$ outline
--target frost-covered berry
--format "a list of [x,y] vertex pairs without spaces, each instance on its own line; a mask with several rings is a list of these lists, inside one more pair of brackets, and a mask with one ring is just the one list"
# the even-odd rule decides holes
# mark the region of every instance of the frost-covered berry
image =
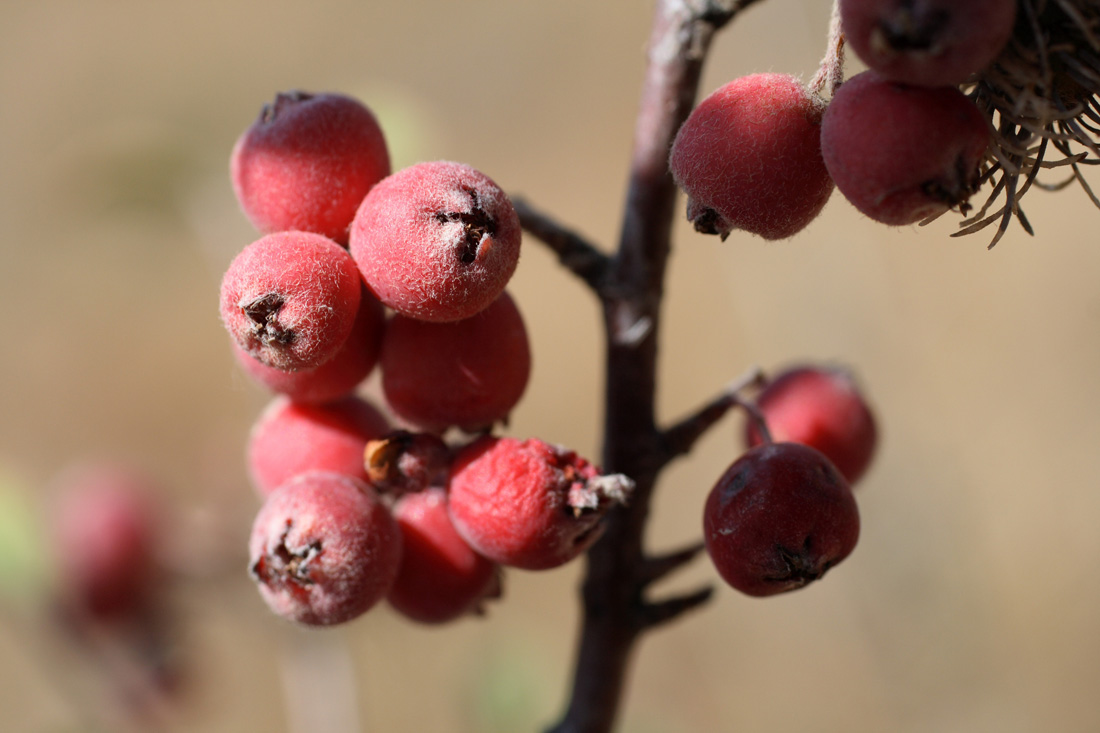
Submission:
[[844,0],[840,0],[839,7],[845,40],[864,63],[884,77],[898,82],[931,87],[957,85],[992,62],[1004,47],[1012,34],[1018,0]]
[[470,613],[481,613],[483,600],[499,597],[501,592],[500,569],[496,564],[474,551],[456,532],[447,512],[447,495],[443,488],[431,488],[423,491],[407,494],[396,502],[393,512],[402,534],[404,551],[397,579],[386,597],[390,605],[408,618],[424,623],[443,623]]
[[380,362],[384,395],[393,412],[410,423],[426,430],[437,431],[456,425],[471,433],[505,419],[523,395],[530,375],[531,359],[528,340],[522,316],[511,297],[504,292],[486,309],[461,321],[446,323],[430,323],[396,314],[390,321],[383,340]]
[[744,230],[770,240],[789,238],[801,230],[820,213],[834,188],[823,163],[820,148],[820,127],[825,103],[795,78],[786,74],[763,73],[738,78],[712,93],[694,109],[679,131],[672,146],[669,167],[678,185],[688,197],[687,214],[698,232],[727,236],[733,230]]
[[349,226],[359,205],[371,187],[390,173],[390,162],[383,134],[372,113],[357,100],[338,94],[314,94],[292,91],[278,94],[273,102],[264,106],[259,117],[239,138],[232,152],[230,167],[233,187],[243,211],[256,228],[265,233],[292,230],[316,232],[343,244],[347,243]]
[[454,321],[467,318],[489,306],[504,289],[518,262],[521,234],[519,220],[507,196],[489,177],[464,164],[441,161],[422,163],[398,171],[377,184],[362,202],[351,228],[350,249],[368,286],[385,305],[408,317],[435,322]]
[[990,139],[987,122],[974,103],[955,87],[928,88],[889,82],[871,70],[846,80],[835,94],[824,117],[821,134],[822,150],[827,167],[840,192],[861,212],[879,222],[898,226],[917,222],[955,207],[965,212],[968,200],[980,182],[982,161]]
[[485,436],[461,451],[453,463],[449,492],[449,511],[457,531],[478,552],[501,564],[530,570],[547,569],[564,564],[584,551],[597,540],[603,529],[602,519],[613,506],[626,503],[634,483],[623,475],[601,475],[598,469],[572,451],[534,439],[523,441]]
[[318,234],[289,231],[267,235],[249,245],[234,258],[223,278],[220,299],[221,316],[226,328],[239,346],[262,363],[277,369],[294,370],[316,367],[332,358],[344,345],[352,329],[360,304],[361,288],[358,270],[347,251],[331,240]]
[[286,395],[296,402],[319,404],[333,401],[352,394],[360,383],[366,378],[377,363],[386,321],[383,307],[366,289],[362,288],[359,310],[351,332],[342,347],[331,359],[316,367],[291,371],[286,371],[267,366],[256,359],[234,342],[234,353],[241,367],[251,378],[271,390]]
[[798,589],[815,580],[850,554],[858,540],[860,524],[857,506],[847,482],[825,456],[811,447],[795,443],[769,443],[749,450],[729,467],[707,497],[704,513],[704,543],[707,551],[722,578],[732,587],[750,596],[766,596]]
[[329,471],[366,481],[367,477],[363,462],[366,443],[390,431],[385,417],[367,401],[353,396],[322,405],[301,404],[281,396],[272,401],[253,426],[248,445],[248,466],[254,487],[262,495],[267,495],[294,476],[309,471]]
[[[778,442],[797,442],[815,448],[827,457],[852,486],[861,478],[873,458],[877,441],[877,428],[872,412],[850,373],[842,368],[806,365],[787,369],[770,381],[757,398],[756,403],[773,439]],[[763,442],[753,421],[746,425],[746,443],[750,448]]]
[[249,546],[250,572],[268,606],[281,617],[306,625],[325,626],[345,622],[362,614],[384,597],[395,580],[401,557],[401,534],[391,514],[368,484],[335,473],[311,472],[292,479],[269,496],[254,521]]

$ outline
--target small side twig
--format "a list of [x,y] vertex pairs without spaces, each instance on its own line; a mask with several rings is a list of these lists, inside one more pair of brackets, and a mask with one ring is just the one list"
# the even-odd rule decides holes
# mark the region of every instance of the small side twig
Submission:
[[663,448],[662,465],[689,452],[698,440],[734,406],[742,403],[737,394],[746,388],[764,385],[764,374],[758,367],[754,367],[732,383],[720,394],[693,413],[663,431],[660,442]]
[[704,543],[700,542],[676,551],[646,558],[643,562],[639,575],[640,580],[647,585],[659,581],[692,561],[705,550]]
[[685,613],[703,605],[710,599],[714,592],[713,586],[707,586],[697,591],[670,598],[662,601],[645,604],[640,612],[644,628],[652,629],[676,619]]
[[535,209],[522,198],[513,197],[512,202],[524,230],[549,247],[558,257],[561,264],[580,278],[594,290],[599,292],[605,279],[609,264],[609,258],[591,243],[576,233],[563,227],[550,217]]

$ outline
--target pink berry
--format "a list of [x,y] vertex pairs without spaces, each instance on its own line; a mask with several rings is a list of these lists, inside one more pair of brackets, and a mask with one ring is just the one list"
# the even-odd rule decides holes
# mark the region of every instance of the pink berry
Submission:
[[[827,457],[852,486],[860,479],[869,465],[874,454],[877,440],[877,431],[874,417],[851,375],[845,369],[808,366],[788,369],[772,380],[758,396],[757,405],[775,442],[798,442],[814,448]],[[746,442],[751,447],[763,442],[751,421],[746,429]]]
[[406,494],[394,506],[394,515],[401,531],[404,550],[397,579],[386,597],[391,606],[410,619],[424,623],[443,623],[472,612],[481,613],[481,605],[485,599],[500,597],[500,571],[497,565],[474,551],[456,532],[448,515],[446,491],[441,488],[432,488],[419,492]]
[[222,280],[220,306],[223,322],[238,345],[264,365],[283,370],[296,370],[316,367],[332,358],[344,345],[351,331],[360,305],[361,287],[357,268],[347,252],[333,241],[317,234],[302,232],[280,232],[260,238],[240,252],[230,265]]
[[385,305],[406,316],[426,321],[443,322],[467,318],[489,306],[505,288],[518,263],[521,234],[519,220],[507,196],[490,178],[466,165],[442,161],[418,164],[394,173],[376,185],[362,202],[351,228],[350,248],[367,284]]
[[858,210],[876,221],[897,226],[914,223],[956,207],[965,213],[967,201],[979,184],[983,158],[990,139],[986,121],[978,108],[955,87],[928,88],[895,84],[868,70],[844,82],[831,101],[822,125],[822,150],[828,170],[842,193]]
[[322,406],[296,403],[284,397],[278,397],[269,404],[252,429],[248,446],[248,465],[254,486],[261,495],[267,495],[296,475],[309,471],[328,471],[367,481],[363,458],[366,443],[388,432],[389,426],[384,416],[369,403],[359,397],[348,397]]
[[429,323],[397,314],[392,318],[383,340],[381,358],[382,386],[388,405],[398,416],[425,430],[440,431],[454,424],[471,433],[505,419],[524,393],[530,373],[531,360],[526,330],[519,311],[510,297],[505,293],[486,309],[464,320],[448,323]]
[[371,187],[390,173],[390,163],[383,134],[371,112],[355,99],[336,94],[312,94],[293,91],[278,94],[274,102],[264,106],[258,119],[238,139],[231,156],[231,180],[239,202],[249,220],[263,233],[297,230],[316,232],[346,245],[349,226],[359,205]]
[[286,395],[296,402],[318,404],[333,401],[352,394],[356,388],[369,374],[377,362],[386,321],[383,306],[363,287],[358,312],[352,330],[343,346],[331,359],[316,367],[294,371],[285,371],[271,367],[259,362],[234,342],[234,353],[242,369],[252,378],[269,389]]
[[427,489],[432,486],[446,486],[452,456],[450,449],[440,437],[431,433],[414,433],[403,430],[396,430],[367,444],[364,455],[366,471],[371,484],[381,493],[392,496],[398,496]]
[[864,63],[884,77],[894,81],[929,87],[957,85],[987,66],[997,57],[1011,36],[1015,19],[1017,0],[840,0],[841,21],[846,41]]
[[114,619],[130,617],[146,608],[154,593],[159,573],[156,559],[158,531],[152,500],[154,490],[148,479],[123,466],[104,464],[89,464],[70,469],[59,480],[59,491],[52,515],[54,545],[64,600],[71,611],[97,619]]
[[834,188],[820,154],[820,128],[825,103],[790,75],[766,73],[738,78],[715,91],[696,107],[681,127],[672,146],[669,167],[677,183],[688,196],[688,218],[699,232],[722,235],[723,240],[732,230],[744,230],[770,240],[789,238],[804,228],[820,213]]
[[269,496],[254,521],[249,545],[251,574],[268,606],[278,615],[301,624],[323,626],[345,622],[363,614],[385,596],[395,580],[401,557],[401,534],[392,516],[369,485],[347,476],[314,471],[292,479]]
[[730,466],[709,494],[704,510],[704,538],[706,549],[721,577],[732,587],[751,596],[766,596],[797,589],[815,580],[850,554],[858,539],[860,522],[857,507],[847,482],[824,455],[810,447],[795,443],[774,443],[752,448]]
[[634,484],[623,475],[602,476],[598,469],[569,450],[534,439],[521,442],[515,439],[485,436],[461,451],[454,462],[449,490],[449,511],[457,531],[475,550],[498,563],[529,570],[548,569],[564,564],[586,550],[602,533],[602,519],[613,506],[625,503]]

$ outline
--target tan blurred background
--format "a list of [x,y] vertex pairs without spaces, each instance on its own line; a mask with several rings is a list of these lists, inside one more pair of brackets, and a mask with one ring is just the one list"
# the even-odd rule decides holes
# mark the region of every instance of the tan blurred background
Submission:
[[[614,241],[652,3],[532,2],[156,2],[67,2],[0,4],[0,306],[5,315],[0,380],[0,494],[8,577],[0,603],[0,706],[6,731],[111,730],[101,677],[53,631],[42,610],[41,539],[32,524],[57,470],[76,459],[105,455],[131,460],[159,478],[176,519],[176,538],[206,551],[173,596],[184,681],[179,701],[154,727],[182,731],[291,731],[296,709],[313,710],[312,731],[355,720],[366,731],[534,731],[555,719],[565,694],[576,623],[578,564],[546,574],[513,572],[489,617],[426,630],[382,608],[331,633],[303,633],[269,614],[244,572],[244,539],[257,504],[244,473],[245,433],[268,397],[237,372],[215,306],[221,272],[235,253],[255,237],[233,199],[226,168],[232,142],[277,90],[344,90],[372,105],[390,137],[395,167],[439,157],[467,162],[604,244]],[[1100,731],[1100,416],[1100,215],[1079,189],[1027,197],[1035,239],[1015,227],[991,253],[985,235],[949,240],[954,220],[902,231],[876,226],[835,195],[821,218],[791,242],[769,243],[741,235],[722,243],[678,226],[669,278],[659,404],[664,420],[687,412],[753,363],[769,368],[806,357],[855,365],[883,424],[881,453],[858,491],[864,530],[858,550],[822,584],[788,596],[756,601],[723,587],[706,609],[645,640],[635,660],[621,730],[642,733],[698,731]],[[533,382],[510,427],[514,436],[540,436],[597,456],[601,373],[598,321],[592,298],[530,239],[511,289],[526,316],[536,355]],[[829,4],[820,0],[770,0],[750,10],[718,39],[703,93],[740,74],[770,70],[811,77],[824,45]],[[714,481],[737,453],[740,421],[730,418],[666,475],[652,521],[652,547],[668,548],[699,538],[702,502]],[[667,587],[683,589],[718,579],[703,559]]]

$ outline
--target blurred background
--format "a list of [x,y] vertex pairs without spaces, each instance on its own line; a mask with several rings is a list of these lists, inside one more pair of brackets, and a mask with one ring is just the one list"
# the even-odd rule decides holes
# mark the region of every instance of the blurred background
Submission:
[[[465,161],[607,247],[616,239],[652,3],[530,2],[162,2],[59,2],[0,4],[0,304],[5,320],[0,381],[0,703],[9,731],[121,730],[127,724],[118,690],[97,658],[60,631],[49,609],[53,575],[41,521],[56,474],[75,461],[106,456],[142,467],[160,485],[183,578],[170,593],[171,657],[179,672],[177,690],[134,727],[196,731],[315,730],[502,732],[538,730],[555,719],[566,696],[575,633],[580,562],[550,573],[508,573],[505,598],[484,617],[437,628],[416,627],[382,606],[341,629],[305,633],[270,615],[246,574],[245,541],[257,503],[242,459],[247,431],[269,397],[237,371],[216,307],[220,275],[235,253],[257,236],[237,208],[226,172],[232,143],[278,90],[349,92],[373,108],[389,138],[395,168],[440,158]],[[859,548],[826,581],[789,596],[752,600],[722,586],[708,607],[645,639],[634,661],[620,729],[640,733],[696,731],[1089,731],[1100,721],[1100,531],[1100,315],[1098,213],[1078,188],[1024,199],[1036,237],[1014,227],[992,252],[986,234],[951,240],[955,216],[921,229],[877,226],[835,195],[820,218],[792,241],[772,243],[736,234],[724,243],[678,225],[669,273],[661,361],[660,417],[675,420],[753,364],[770,369],[807,358],[853,365],[881,420],[882,450],[858,490],[863,526]],[[598,313],[591,295],[530,238],[510,289],[526,317],[534,352],[533,380],[508,429],[516,437],[540,437],[597,457],[602,365]],[[718,37],[701,93],[748,72],[775,71],[811,78],[824,48],[829,4],[818,0],[771,0],[750,9]],[[740,419],[730,417],[665,475],[651,523],[650,544],[656,551],[698,540],[704,496],[739,451]],[[704,558],[662,588],[672,592],[719,580]]]

